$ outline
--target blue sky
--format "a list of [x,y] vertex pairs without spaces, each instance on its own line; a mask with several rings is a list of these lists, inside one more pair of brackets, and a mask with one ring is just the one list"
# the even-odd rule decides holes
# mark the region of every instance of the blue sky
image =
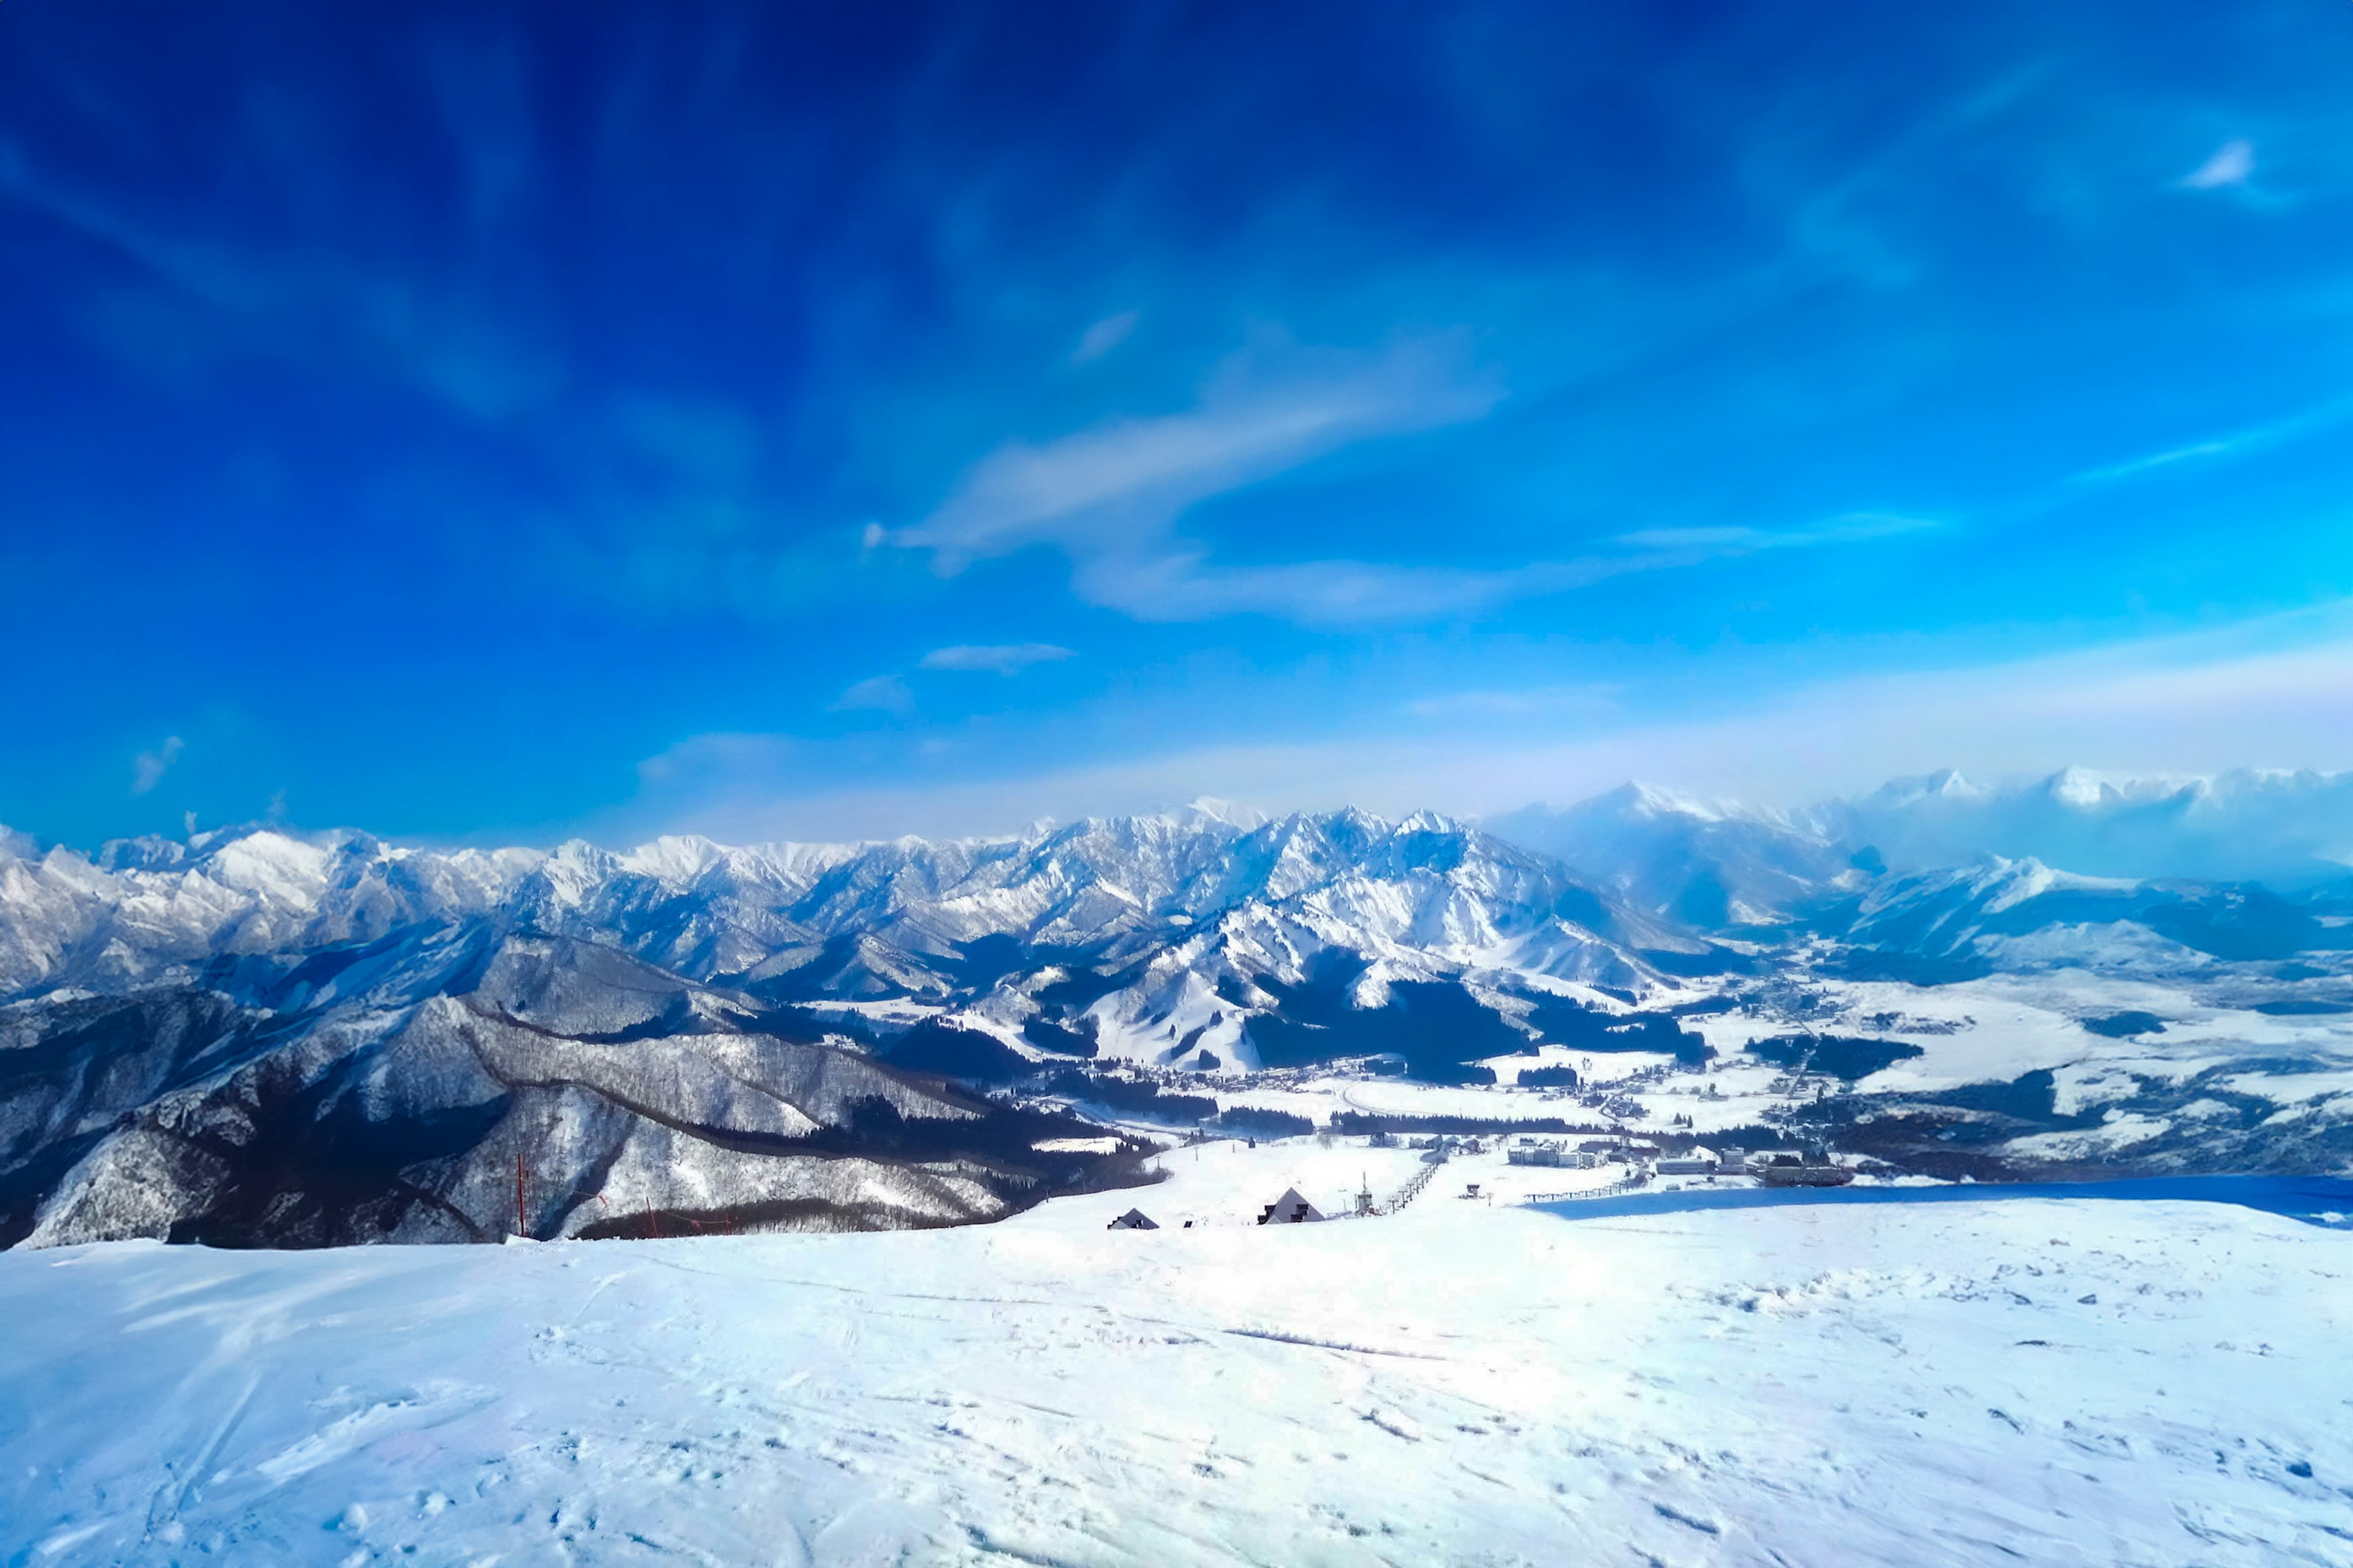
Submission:
[[1892,772],[2353,765],[2353,8],[2322,0],[2190,5],[1559,5],[187,7],[18,0],[0,15],[0,635],[12,701],[0,744],[0,822],[66,842],[270,816],[433,840],[967,832],[1220,793],[1269,805],[1491,809],[1585,794],[1626,776],[1775,801],[1862,787]]

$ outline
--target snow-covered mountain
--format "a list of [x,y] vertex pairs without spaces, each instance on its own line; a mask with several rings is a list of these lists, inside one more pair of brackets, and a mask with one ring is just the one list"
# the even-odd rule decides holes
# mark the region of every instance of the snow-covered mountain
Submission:
[[1386,1053],[1421,1078],[1482,1077],[1476,1058],[1623,1027],[1638,1002],[1723,959],[1708,942],[1581,886],[1554,861],[1431,815],[1391,825],[1352,810],[1263,823],[1198,811],[1071,825],[1007,840],[738,847],[670,837],[620,855],[575,842],[553,851],[419,851],[351,832],[308,836],[265,829],[111,844],[100,853],[0,851],[0,1240],[141,1234],[318,1240],[496,1235],[518,1201],[525,1230],[563,1233],[681,1213],[830,1224],[932,1223],[987,1216],[1082,1175],[1071,1158],[1032,1158],[1018,1117],[913,1073],[1000,1082],[1092,1060],[1213,1071]]
[[1875,860],[1840,842],[1817,821],[1726,803],[1704,802],[1640,784],[1630,784],[1560,810],[1536,805],[1482,824],[1496,836],[1558,857],[1574,870],[1620,892],[1634,905],[1702,930],[1726,931],[1784,925],[1860,890],[1879,867]]
[[2003,785],[1978,785],[1951,772],[1894,782],[1867,795],[1824,804],[1805,815],[1822,835],[1842,844],[1874,847],[1891,867],[1929,870],[1969,863],[1984,856],[2038,860],[2081,874],[2123,879],[2263,882],[2279,891],[2353,885],[2353,773],[2242,770],[2200,778],[2136,779],[2071,767],[2040,780]]
[[1842,909],[1883,870],[1929,873],[2009,861],[2033,861],[2074,874],[2129,881],[2261,882],[2283,895],[2353,892],[2353,774],[2239,771],[2210,778],[2137,780],[2071,768],[2031,783],[1980,786],[1952,772],[1894,781],[1868,795],[1784,812],[1694,799],[1635,783],[1563,809],[1536,805],[1481,824],[1494,835],[1559,858],[1580,875],[1620,891],[1635,906],[1713,931],[1783,925]]
[[[607,945],[696,983],[726,984],[776,1003],[944,999],[1020,968],[1136,972],[1118,989],[1140,1005],[1178,971],[1213,985],[1311,984],[1335,951],[1359,961],[1358,989],[1493,971],[1636,991],[1657,983],[1657,966],[1705,963],[1708,943],[1583,886],[1554,861],[1431,814],[1392,825],[1352,810],[1247,826],[1200,812],[1085,822],[1003,840],[726,847],[696,838],[668,838],[617,855],[577,841],[553,851],[417,851],[350,832],[303,837],[269,829],[111,844],[93,858],[60,847],[37,858],[0,854],[0,999],[195,983],[235,990],[299,983],[312,1005],[350,991],[347,981],[290,981],[300,955],[360,947],[421,928],[515,930]],[[1116,1035],[1132,1020],[1113,1005],[1088,1015]],[[1014,953],[1061,962],[1024,965]]]
[[[2353,905],[2331,889],[2098,877],[2030,858],[1979,855],[1959,867],[1894,867],[1861,832],[1892,821],[1890,802],[1784,815],[1703,804],[1633,786],[1559,812],[1531,810],[1481,828],[1427,813],[1392,823],[1353,810],[1263,820],[1225,808],[1076,823],[999,839],[733,847],[681,837],[636,847],[429,851],[350,832],[307,835],[265,828],[110,844],[92,857],[0,834],[0,1244],[141,1234],[279,1242],[593,1233],[693,1223],[859,1226],[985,1219],[1119,1168],[1081,1121],[976,1093],[993,1085],[1146,1111],[1182,1082],[1355,1059],[1433,1085],[1511,1082],[1527,1060],[1564,1085],[1599,1051],[1693,1065],[1736,1051],[1794,1068],[1959,1059],[1922,991],[1998,979],[2042,987],[2036,1007],[2063,1030],[2030,1059],[1987,1056],[2000,1078],[2067,1068],[2101,1018],[2158,1016],[2133,985],[2215,1028],[2353,1013]],[[2337,1059],[2331,1024],[2260,1046],[2307,1087]],[[1812,1035],[1844,1017],[1873,1037],[1825,1054]],[[2256,1158],[2267,1124],[2252,1121],[2231,1158]],[[2306,1123],[2336,1139],[2352,1104]]]

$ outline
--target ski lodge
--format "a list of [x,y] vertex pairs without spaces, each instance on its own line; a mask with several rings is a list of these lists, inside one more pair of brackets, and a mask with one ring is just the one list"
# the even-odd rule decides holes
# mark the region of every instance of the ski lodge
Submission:
[[1281,1197],[1265,1207],[1257,1223],[1261,1225],[1321,1222],[1326,1218],[1314,1206],[1293,1188],[1287,1188]]

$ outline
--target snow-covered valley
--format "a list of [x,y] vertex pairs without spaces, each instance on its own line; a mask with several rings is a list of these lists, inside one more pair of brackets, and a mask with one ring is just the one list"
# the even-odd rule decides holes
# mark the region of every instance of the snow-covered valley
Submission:
[[[2224,1204],[2022,1199],[1915,1206],[1820,1206],[1588,1219],[1459,1199],[1455,1175],[1395,1216],[1260,1228],[1250,1216],[1286,1184],[1320,1196],[1392,1152],[1306,1140],[1174,1151],[1158,1186],[1055,1200],[997,1226],[917,1233],[237,1254],[137,1242],[0,1255],[0,1562],[42,1563],[2341,1563],[2353,1560],[2353,1405],[2341,1373],[2353,1312],[2353,1235]],[[1104,1228],[1136,1202],[1167,1222],[1153,1232]]]

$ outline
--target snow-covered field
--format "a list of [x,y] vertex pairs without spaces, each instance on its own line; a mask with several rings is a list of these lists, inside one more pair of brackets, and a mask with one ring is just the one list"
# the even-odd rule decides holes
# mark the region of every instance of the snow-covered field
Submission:
[[[1323,1204],[1405,1179],[1411,1155],[1301,1140],[1172,1152],[1163,1185],[1062,1200],[991,1227],[876,1235],[237,1254],[133,1243],[0,1256],[0,1563],[2353,1563],[2353,1236],[2222,1205],[2078,1200],[1801,1207],[1584,1220],[1459,1198],[1473,1163],[1450,1163],[1400,1215],[1276,1229],[1248,1221],[1289,1184]],[[1154,1233],[1104,1230],[1131,1204],[1164,1224]]]

